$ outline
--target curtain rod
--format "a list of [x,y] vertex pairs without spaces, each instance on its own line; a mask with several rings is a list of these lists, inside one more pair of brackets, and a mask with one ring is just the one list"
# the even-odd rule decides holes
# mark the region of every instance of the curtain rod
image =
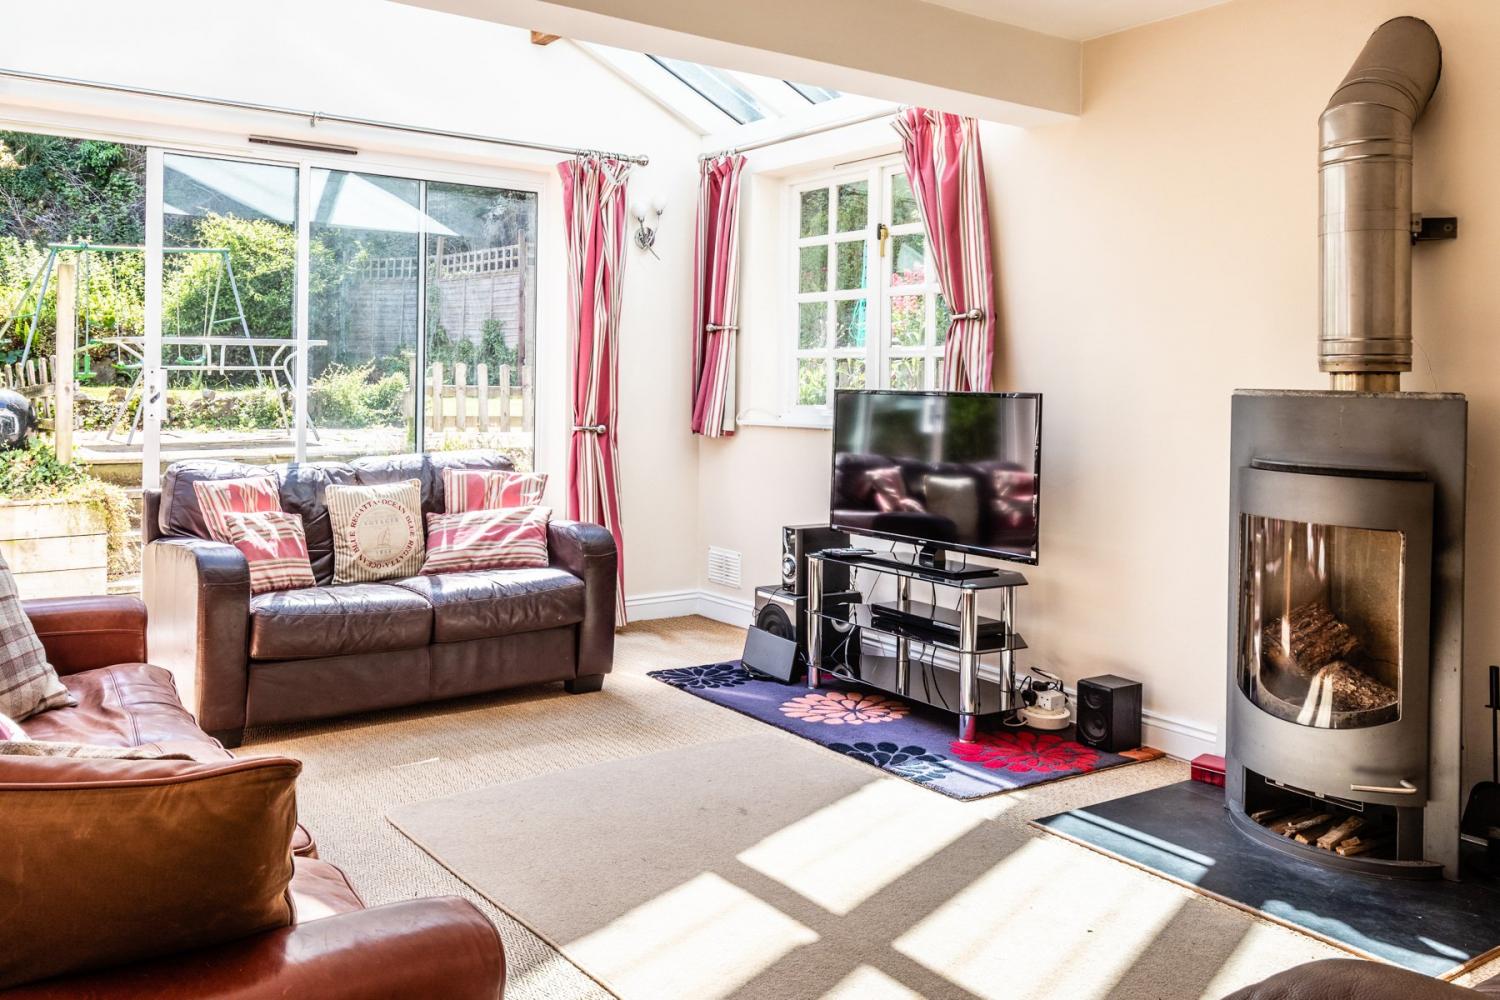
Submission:
[[902,108],[898,106],[888,108],[861,116],[804,129],[787,135],[756,141],[710,153],[700,155],[699,159],[703,161],[716,159],[723,156],[741,153],[816,135],[888,117],[894,117]]
[[462,140],[576,156],[597,155],[643,166],[649,164],[649,157],[562,146],[553,144],[417,126],[317,111],[308,111],[212,97],[148,89],[88,80],[0,68],[0,77],[104,91],[307,119],[310,128],[324,122],[375,128],[404,133]]

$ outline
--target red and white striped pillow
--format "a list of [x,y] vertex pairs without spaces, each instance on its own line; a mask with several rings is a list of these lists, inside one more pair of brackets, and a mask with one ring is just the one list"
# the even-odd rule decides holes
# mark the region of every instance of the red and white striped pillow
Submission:
[[541,502],[548,478],[546,473],[521,473],[508,470],[471,470],[444,468],[443,473],[445,512],[451,514],[487,509],[530,506]]
[[428,515],[427,557],[420,573],[427,575],[474,570],[544,567],[548,564],[547,527],[551,514],[550,507],[526,506],[458,513]]
[[301,516],[277,510],[245,513],[228,511],[224,516],[229,542],[245,555],[249,566],[251,592],[255,594],[273,591],[315,587],[316,583],[311,566]]
[[197,480],[192,485],[211,539],[230,543],[225,516],[231,513],[281,512],[278,484],[273,475],[233,479],[213,480]]

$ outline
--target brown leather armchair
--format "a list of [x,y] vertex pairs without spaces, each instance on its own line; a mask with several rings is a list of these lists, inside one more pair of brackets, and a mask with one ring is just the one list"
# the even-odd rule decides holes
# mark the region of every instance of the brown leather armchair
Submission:
[[1352,959],[1327,959],[1294,967],[1231,994],[1226,1000],[1386,1000],[1391,997],[1406,1000],[1480,1000],[1484,997],[1500,996],[1500,978],[1488,980],[1471,989],[1461,987],[1384,963]]
[[[143,502],[144,580],[153,660],[170,669],[202,726],[227,746],[238,746],[245,727],[313,719],[413,704],[549,681],[562,681],[571,693],[598,691],[612,667],[617,556],[612,535],[601,526],[553,519],[548,530],[549,567],[462,573],[333,586],[333,536],[324,494],[328,485],[420,480],[423,514],[444,510],[442,468],[510,468],[509,460],[495,452],[455,452],[360,459],[350,463],[303,463],[271,468],[219,461],[176,463],[168,469],[161,491],[147,491]],[[210,540],[192,485],[195,481],[275,474],[283,508],[302,517],[317,588],[250,595],[247,563],[235,547]]]
[[[117,827],[131,821],[114,813],[93,817],[73,815],[89,795],[107,794],[118,805],[122,785],[156,781],[145,808],[168,798],[155,789],[217,772],[256,770],[295,776],[296,762],[277,757],[238,761],[201,731],[177,699],[169,674],[146,660],[146,608],[133,597],[33,600],[26,607],[52,663],[79,704],[42,713],[21,723],[32,738],[117,746],[147,746],[189,756],[191,760],[137,761],[0,757],[0,814],[38,819],[9,826],[0,856],[0,897],[10,909],[6,949],[0,959],[0,1000],[142,1000],[313,997],[336,999],[453,997],[465,1000],[498,1000],[503,992],[506,965],[496,928],[469,902],[452,897],[403,901],[367,909],[340,869],[315,857],[316,846],[301,828],[285,839],[295,820],[289,795],[276,800],[281,824],[254,823],[255,830],[205,834],[234,856],[245,850],[280,856],[272,866],[246,862],[249,869],[280,868],[287,906],[274,928],[227,939],[188,920],[104,920],[103,912],[147,912],[175,895],[216,914],[237,903],[243,879],[212,877],[197,886],[172,853],[137,826],[138,843],[122,844]],[[202,945],[180,950],[162,947],[167,935],[190,936]],[[210,801],[206,814],[215,822],[231,821]],[[124,963],[100,962],[100,955],[132,955]],[[266,830],[279,831],[279,845],[264,842]]]

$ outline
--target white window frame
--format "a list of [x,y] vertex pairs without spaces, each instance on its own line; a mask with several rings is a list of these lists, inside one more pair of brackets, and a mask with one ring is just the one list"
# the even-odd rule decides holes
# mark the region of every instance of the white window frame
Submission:
[[[786,183],[783,245],[788,251],[782,286],[784,293],[781,378],[783,422],[795,425],[828,426],[832,418],[831,402],[838,360],[861,359],[865,366],[865,388],[889,388],[891,361],[903,358],[923,358],[923,376],[917,388],[930,389],[937,385],[943,350],[936,327],[941,292],[921,218],[898,225],[892,224],[892,179],[904,176],[904,164],[897,154],[841,170],[828,170]],[[865,181],[868,196],[866,225],[857,235],[865,241],[867,286],[853,290],[837,290],[837,245],[855,238],[857,231],[837,232],[837,190],[841,185]],[[896,347],[891,342],[891,307],[894,299],[910,295],[924,296],[923,343]],[[890,258],[900,237],[923,236],[924,282],[893,285]],[[868,300],[864,346],[839,349],[835,342],[838,302]],[[803,238],[800,227],[801,195],[822,188],[829,192],[829,233]],[[798,398],[800,361],[823,357],[829,397],[822,405],[803,404]],[[825,346],[819,350],[800,348],[800,306],[810,302],[828,302]],[[800,291],[800,260],[803,247],[828,246],[827,284],[823,292]],[[888,229],[885,241],[878,236],[882,224]]]

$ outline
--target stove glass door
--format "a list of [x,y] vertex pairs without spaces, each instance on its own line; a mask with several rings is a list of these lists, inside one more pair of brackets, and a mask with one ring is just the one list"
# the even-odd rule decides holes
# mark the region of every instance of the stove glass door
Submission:
[[1405,537],[1400,531],[1317,524],[1246,514],[1242,516],[1238,684],[1250,701],[1264,712],[1296,724],[1323,729],[1355,729],[1391,723],[1401,717]]

